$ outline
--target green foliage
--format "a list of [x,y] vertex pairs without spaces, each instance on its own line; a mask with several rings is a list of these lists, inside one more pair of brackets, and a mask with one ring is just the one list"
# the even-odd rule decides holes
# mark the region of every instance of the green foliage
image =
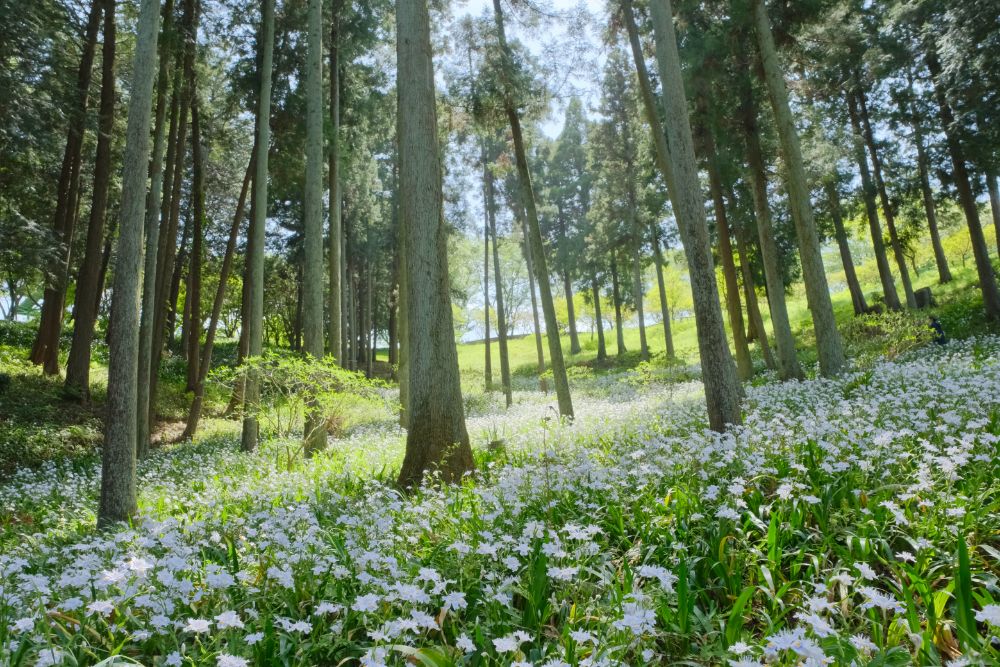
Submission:
[[851,358],[858,367],[868,367],[880,358],[894,359],[901,355],[926,345],[932,341],[934,332],[930,329],[928,315],[923,312],[904,311],[900,312],[890,311],[882,314],[869,314],[856,317],[849,321],[841,330]]

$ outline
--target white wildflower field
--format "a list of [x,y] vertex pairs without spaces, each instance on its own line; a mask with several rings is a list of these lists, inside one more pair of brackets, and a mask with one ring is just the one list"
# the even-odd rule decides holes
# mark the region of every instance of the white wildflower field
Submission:
[[599,383],[577,392],[577,421],[560,424],[544,395],[519,391],[509,412],[484,399],[471,410],[469,424],[479,471],[462,486],[428,485],[406,496],[389,482],[402,454],[403,433],[390,418],[356,430],[315,458],[290,464],[281,443],[244,455],[235,435],[221,434],[160,450],[139,466],[140,516],[133,526],[99,534],[93,529],[101,467],[95,459],[20,470],[0,487],[0,665],[337,665],[756,665],[997,664],[1000,619],[1000,339],[982,338],[922,350],[838,378],[747,387],[745,424],[722,435],[707,430],[699,385]]

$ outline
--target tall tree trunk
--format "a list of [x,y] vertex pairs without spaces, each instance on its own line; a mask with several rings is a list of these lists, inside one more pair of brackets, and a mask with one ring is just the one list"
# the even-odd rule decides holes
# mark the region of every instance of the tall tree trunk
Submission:
[[592,272],[591,277],[591,286],[595,312],[595,319],[598,339],[597,360],[604,361],[607,357],[606,341],[605,340],[601,308],[600,289],[596,275],[597,274]]
[[376,331],[375,320],[375,316],[373,308],[374,278],[374,270],[369,259],[367,271],[366,300],[365,306],[366,314],[365,332],[366,336],[366,377],[373,378],[375,351],[375,335]]
[[514,208],[522,226],[524,237],[524,245],[523,250],[525,257],[529,283],[529,292],[530,296],[533,322],[533,330],[536,346],[537,368],[540,390],[545,394],[548,390],[548,384],[545,375],[546,370],[542,339],[541,328],[538,311],[535,281],[535,272],[533,264],[532,251],[527,239],[528,235],[528,227],[523,204],[516,203]]
[[[484,172],[484,226],[483,230],[484,248],[484,271],[483,275],[484,295],[484,363],[485,391],[488,393],[492,391],[492,366],[491,351],[490,318],[489,314],[490,308],[489,288],[490,278],[490,233],[488,220],[489,216],[486,200],[486,180],[485,173],[488,169],[484,149],[482,157]],[[494,289],[499,293],[499,285]]]
[[[260,52],[260,88],[258,100],[257,129],[257,158],[255,168],[252,213],[249,230],[247,262],[248,302],[244,324],[247,330],[247,349],[249,358],[259,358],[263,351],[264,250],[268,199],[268,164],[270,141],[271,98],[274,36],[274,0],[262,0],[261,7]],[[259,438],[259,427],[257,411],[260,400],[260,377],[253,372],[246,376],[244,391],[244,411],[241,438],[241,450],[254,451]]]
[[919,127],[919,121],[914,121],[913,125],[915,134],[914,139],[917,148],[918,166],[922,199],[934,252],[940,283],[944,284],[952,280],[952,276],[942,244],[937,219],[934,197],[930,182],[929,174],[928,159],[922,133]]
[[240,228],[248,194],[254,171],[256,156],[256,147],[255,145],[245,174],[219,275],[219,282],[214,299],[212,310],[200,361],[198,365],[198,375],[194,390],[194,394],[184,431],[180,439],[184,440],[193,439],[198,426],[203,406],[206,379],[210,369],[215,337],[222,308],[225,298]]
[[404,459],[397,483],[403,488],[419,485],[428,469],[439,471],[444,482],[458,482],[475,467],[466,429],[450,299],[446,229],[443,212],[442,174],[437,133],[436,105],[429,18],[425,0],[396,0],[398,85],[399,106],[407,111],[397,116],[400,175],[400,215],[406,240],[409,371],[409,425]]
[[494,178],[488,163],[484,162],[485,200],[487,219],[492,247],[495,284],[498,338],[501,370],[501,382],[507,408],[512,405],[512,387],[507,332],[508,325],[502,286],[500,260],[496,222],[496,208]]
[[[409,420],[409,387],[410,383],[408,341],[409,336],[408,317],[408,294],[406,236],[403,217],[399,215],[397,222],[398,245],[400,256],[398,314],[399,358],[397,374],[399,387],[400,412],[399,417],[400,426],[407,429]],[[401,100],[397,95],[397,115],[399,112]]]
[[59,263],[54,267],[53,279],[45,288],[38,330],[30,358],[33,363],[42,365],[46,375],[57,375],[59,371],[59,341],[68,279],[71,263],[82,157],[82,151],[89,100],[89,92],[98,33],[106,0],[92,0],[82,47],[80,64],[77,75],[76,94],[69,112],[69,124],[67,140],[57,188],[57,196],[53,228],[55,239],[60,245]]
[[[639,327],[640,343],[640,357],[644,360],[649,360],[649,350],[644,319],[643,286],[641,259],[639,247],[639,242],[633,240],[632,247],[632,268],[633,288],[636,305],[636,313]],[[638,227],[638,222],[634,224]]]
[[[306,166],[304,199],[303,340],[305,354],[320,360],[324,353],[322,197],[323,195],[323,147],[322,0],[309,0],[306,69],[305,75],[306,113]],[[323,416],[316,405],[308,405],[305,423],[305,447],[308,455],[323,448],[327,440]]]
[[617,356],[622,357],[627,351],[624,340],[624,325],[622,313],[622,299],[616,253],[612,252],[611,261],[612,291],[614,310],[615,308],[615,325],[617,349]]
[[568,271],[563,271],[562,277],[564,296],[567,303],[567,322],[570,335],[571,347],[571,354],[579,354],[582,350],[580,345],[576,319],[572,281]]
[[885,218],[891,244],[902,284],[907,305],[911,309],[916,308],[916,302],[902,245],[895,224],[895,209],[889,198],[883,176],[882,163],[878,153],[869,115],[865,93],[859,88],[856,92],[856,97],[862,123],[864,140],[871,157],[874,178]]
[[331,133],[329,151],[329,244],[328,274],[329,287],[327,308],[329,312],[328,348],[338,363],[343,364],[342,353],[342,324],[341,319],[342,305],[341,265],[342,261],[340,149],[340,16],[344,0],[334,0],[332,9],[329,64],[330,74],[330,111]]
[[122,216],[114,281],[110,331],[107,419],[102,457],[101,490],[97,525],[104,526],[129,519],[137,510],[136,487],[136,416],[139,307],[139,290],[141,279],[144,210],[149,153],[149,140],[154,77],[156,68],[160,0],[142,0],[137,25],[137,35],[133,65],[133,85],[129,103],[125,151],[123,163]]
[[[753,376],[753,365],[748,345],[739,294],[739,286],[734,259],[734,252],[731,241],[728,218],[723,195],[723,188],[716,158],[716,149],[714,138],[706,120],[701,127],[709,181],[709,187],[714,209],[719,257],[721,263],[725,289],[725,299],[735,351],[737,369],[740,379],[747,380]],[[703,115],[707,116],[707,108],[703,95],[699,95],[698,107]]]
[[[755,337],[760,347],[766,366],[770,369],[777,369],[776,362],[772,354],[757,297],[753,272],[749,252],[750,244],[746,221],[736,226],[735,232],[737,244],[736,248],[739,259],[744,295],[747,304],[746,309],[751,328],[755,330]],[[727,194],[730,202],[734,202],[735,198],[730,183],[730,187]],[[748,334],[747,339],[752,338]]]
[[494,15],[501,52],[504,84],[504,103],[507,117],[511,128],[520,192],[525,208],[528,231],[527,240],[531,251],[545,324],[552,370],[560,416],[573,418],[573,409],[551,289],[535,202],[519,115],[515,104],[512,77],[512,56],[506,40],[503,15],[500,0],[493,0]]
[[98,290],[98,284],[111,172],[111,146],[114,127],[116,23],[115,0],[105,0],[102,57],[102,75],[97,146],[96,150],[93,195],[87,234],[85,254],[79,270],[74,307],[74,326],[72,343],[67,366],[66,389],[84,402],[89,402],[89,375],[92,343],[98,305],[92,297]]
[[856,97],[849,93],[847,97],[849,114],[854,134],[856,160],[858,164],[862,185],[862,197],[864,201],[870,229],[875,257],[883,289],[886,306],[892,310],[900,310],[901,306],[885,250],[884,238],[881,228],[876,197],[876,191],[868,164],[862,137],[862,129]]
[[971,185],[964,148],[954,126],[955,122],[954,113],[939,79],[942,67],[932,46],[925,54],[926,64],[933,80],[939,115],[953,167],[953,178],[966,219],[971,241],[986,312],[988,318],[995,321],[1000,320],[1000,294],[979,217],[979,210]]
[[[254,217],[254,208],[252,202],[252,193],[254,188],[252,176],[251,180],[250,193],[251,203],[248,218],[247,245],[245,256],[244,267],[241,278],[240,331],[237,348],[236,368],[240,368],[248,356],[249,341],[247,324],[248,320],[249,293],[249,259],[252,255],[250,244],[252,232],[251,228]],[[243,404],[246,386],[245,375],[240,374],[237,378],[229,401],[222,415],[225,418],[232,416],[237,410],[242,408]],[[258,135],[255,130],[255,140]]]
[[187,349],[187,391],[195,391],[198,383],[200,361],[199,357],[202,323],[201,300],[201,270],[203,258],[203,239],[205,218],[204,203],[205,199],[204,186],[204,148],[202,144],[201,124],[199,104],[196,91],[191,108],[192,126],[193,183],[192,188],[193,207],[194,211],[191,257],[190,255],[188,290],[185,297],[186,301],[190,301]]
[[996,171],[988,170],[985,175],[995,233],[998,255],[1000,255],[1000,190],[998,190]]
[[628,119],[624,117],[622,125],[622,140],[625,162],[626,190],[625,194],[628,210],[631,241],[630,247],[633,290],[636,306],[636,312],[639,326],[640,346],[640,356],[642,360],[649,360],[649,352],[644,319],[644,296],[641,260],[642,230],[639,218],[635,168],[636,150]]
[[783,380],[795,379],[804,377],[797,355],[794,335],[791,328],[785,296],[785,286],[780,267],[781,259],[775,237],[767,190],[767,173],[759,137],[758,112],[749,75],[744,75],[741,87],[740,111],[746,148],[747,160],[761,257],[764,268],[765,282],[770,315],[774,333],[779,377]]
[[861,315],[869,310],[856,272],[847,234],[844,224],[839,195],[837,191],[836,180],[827,180],[825,187],[835,230],[835,235],[838,245],[855,315]]
[[[170,282],[166,313],[166,325],[165,334],[167,349],[174,351],[178,349],[175,344],[176,322],[180,297],[180,285],[186,278],[186,270],[189,251],[188,247],[192,226],[192,214],[190,209],[186,212],[184,227],[181,237],[181,241]],[[182,342],[179,347],[179,353],[186,355],[187,348],[186,344],[188,329],[187,319],[190,313],[189,302],[185,301],[181,314],[183,319],[181,329]]]
[[[169,71],[172,50],[173,0],[166,0],[162,12],[162,35],[160,39],[154,131],[154,139],[150,169],[150,191],[147,198],[144,225],[145,242],[139,342],[137,408],[137,455],[140,460],[148,455],[150,423],[150,374],[155,303],[155,292],[158,267],[160,228],[160,208],[162,203],[165,132],[168,94],[171,86]],[[176,118],[172,116],[171,125],[175,131]]]
[[[398,231],[395,234],[393,246],[393,267],[390,280],[388,303],[389,307],[388,328],[388,362],[391,368],[398,365],[398,325],[400,268],[401,258],[399,245]],[[394,209],[393,220],[393,229],[398,230],[398,217]],[[396,371],[392,371],[394,380]]]
[[651,239],[653,246],[653,253],[657,279],[658,292],[667,357],[675,358],[675,351],[671,328],[671,316],[667,298],[663,268],[664,264],[663,254],[659,238],[660,231],[658,222],[652,219],[650,223],[651,233]]
[[[726,339],[698,175],[672,17],[672,8],[669,0],[653,0],[651,5],[658,67],[663,85],[666,116],[669,121],[664,132],[650,91],[641,49],[635,49],[639,39],[631,39],[647,116],[654,142],[657,165],[667,184],[685,251],[691,280],[700,357],[710,426],[719,431],[742,420],[740,406],[742,391]],[[627,23],[632,23],[634,19],[629,3],[626,12]]]
[[104,244],[100,261],[100,268],[96,292],[93,296],[95,304],[95,311],[99,313],[101,309],[102,301],[105,291],[107,274],[116,237],[118,224],[119,214],[112,216]]
[[813,216],[808,185],[797,132],[789,105],[786,85],[780,68],[768,18],[763,0],[752,0],[757,38],[766,82],[774,112],[782,153],[786,168],[786,177],[792,216],[795,225],[808,304],[814,326],[821,374],[828,377],[838,374],[843,368],[846,361],[841,339],[837,329],[823,263],[818,234]]

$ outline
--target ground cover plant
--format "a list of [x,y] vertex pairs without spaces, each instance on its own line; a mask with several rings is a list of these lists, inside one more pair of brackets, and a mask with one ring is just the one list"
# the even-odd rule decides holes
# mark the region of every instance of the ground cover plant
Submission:
[[400,495],[383,472],[399,463],[403,436],[389,415],[289,470],[276,445],[245,455],[227,433],[158,451],[140,467],[140,515],[132,527],[93,533],[99,466],[96,461],[58,462],[20,471],[0,488],[2,513],[20,519],[3,527],[0,563],[0,660],[9,665],[92,664],[105,659],[156,665],[339,664],[499,665],[732,664],[983,664],[998,660],[1000,528],[1000,339],[985,337],[913,351],[837,378],[748,387],[745,424],[724,434],[707,431],[698,384],[655,384],[639,393],[629,382],[590,382],[576,423],[560,422],[540,394],[519,393],[513,411],[502,417],[498,405],[484,400],[468,421],[480,469],[461,486],[426,485],[411,495]]

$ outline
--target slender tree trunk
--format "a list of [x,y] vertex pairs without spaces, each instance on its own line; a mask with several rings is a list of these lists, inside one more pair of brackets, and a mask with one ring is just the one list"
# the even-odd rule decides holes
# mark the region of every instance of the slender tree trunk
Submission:
[[[393,206],[393,228],[396,232],[393,247],[393,267],[390,281],[388,331],[388,362],[391,368],[398,365],[398,327],[400,267],[401,259],[398,234],[398,217]],[[395,379],[395,370],[392,375]]]
[[612,286],[613,303],[615,311],[615,325],[617,349],[617,356],[622,357],[627,351],[624,340],[624,325],[622,313],[622,300],[616,254],[612,253],[611,264]]
[[[148,455],[150,423],[150,378],[156,281],[157,277],[160,230],[160,208],[162,203],[165,129],[168,93],[171,86],[169,71],[172,50],[173,0],[166,0],[163,7],[163,26],[159,52],[159,60],[153,149],[150,170],[150,191],[147,199],[144,226],[145,245],[139,341],[137,411],[137,457],[141,459]],[[171,126],[175,131],[176,117],[172,117]]]
[[985,174],[986,183],[989,196],[993,224],[995,232],[998,255],[1000,255],[1000,189],[998,189],[996,172],[992,170],[988,170]]
[[105,293],[107,273],[112,253],[117,231],[119,215],[116,214],[111,218],[109,227],[105,238],[104,245],[100,261],[100,268],[96,292],[93,296],[95,304],[95,311],[100,313],[102,303],[102,299]]
[[[166,325],[165,334],[167,349],[174,351],[178,350],[175,339],[176,329],[176,321],[180,296],[180,285],[186,278],[186,270],[189,250],[188,246],[192,225],[192,215],[190,209],[185,216],[185,222],[180,245],[169,286],[169,293],[166,312]],[[188,330],[189,302],[183,304],[181,333],[182,341],[179,347],[179,351],[184,357],[187,349],[186,343]]]
[[636,312],[639,326],[640,344],[640,355],[643,360],[649,360],[649,350],[644,319],[643,286],[641,259],[638,242],[633,242],[632,247],[632,258],[633,288],[635,296],[636,306]]
[[374,270],[370,262],[367,271],[366,300],[365,306],[366,314],[366,374],[368,378],[372,378],[374,369],[375,345],[375,316],[373,308],[374,276]]
[[544,374],[546,370],[540,322],[538,312],[535,282],[535,273],[533,263],[532,252],[527,240],[528,232],[528,227],[523,206],[515,204],[516,215],[520,219],[525,239],[523,250],[525,256],[528,276],[533,323],[533,330],[536,346],[537,365],[540,390],[545,394],[548,390],[548,384]]
[[137,35],[133,66],[133,85],[129,103],[122,185],[122,217],[114,282],[109,353],[108,412],[102,456],[101,491],[97,525],[104,526],[129,519],[137,510],[136,487],[136,416],[139,307],[139,290],[141,279],[144,210],[149,153],[149,139],[154,78],[156,67],[160,0],[142,0],[137,25]]
[[934,197],[931,187],[929,175],[928,160],[921,130],[919,128],[919,121],[914,121],[915,141],[917,149],[919,175],[922,198],[935,257],[940,283],[944,284],[952,280],[952,276],[942,244],[938,225]]
[[639,218],[636,185],[635,163],[636,155],[635,143],[630,130],[628,118],[624,118],[622,134],[623,149],[625,154],[626,188],[625,196],[627,201],[631,241],[631,263],[633,290],[636,306],[640,340],[640,356],[642,360],[649,360],[649,352],[644,319],[644,296],[641,260],[642,230]]
[[[484,346],[485,354],[484,363],[485,391],[488,393],[492,391],[492,366],[491,351],[490,318],[489,314],[490,308],[489,288],[490,276],[490,233],[488,220],[489,216],[486,200],[486,174],[488,167],[486,160],[485,149],[482,156],[484,174],[483,192],[484,196],[484,226],[483,230],[484,248],[484,271],[483,275],[484,295]],[[500,288],[498,284],[495,289],[499,295]]]
[[871,157],[874,178],[884,214],[892,248],[898,269],[908,308],[916,308],[916,302],[903,248],[896,228],[894,207],[890,201],[884,180],[881,159],[878,153],[870,120],[865,93],[859,89],[855,92],[862,123],[864,140]]
[[813,322],[821,373],[827,377],[839,374],[846,362],[841,339],[837,329],[823,263],[818,235],[811,206],[809,190],[799,143],[798,135],[790,109],[785,81],[780,70],[769,21],[763,0],[752,0],[757,36],[766,82],[773,108],[786,170],[786,177],[792,216],[795,225],[808,304]]
[[[249,276],[249,259],[253,254],[250,246],[252,229],[250,229],[254,216],[254,208],[252,203],[253,181],[251,177],[250,195],[251,203],[248,218],[248,225],[246,257],[241,279],[240,334],[237,349],[236,367],[239,368],[245,361],[248,355],[249,340],[248,336]],[[246,385],[245,376],[240,374],[236,381],[228,404],[223,413],[223,417],[231,417],[237,409],[242,409]]]
[[498,337],[501,368],[501,381],[507,407],[512,406],[512,387],[507,332],[508,325],[502,286],[500,259],[495,214],[496,208],[493,175],[487,163],[484,167],[486,185],[485,192],[485,202],[487,213],[487,219],[492,245],[496,300]]
[[409,371],[409,424],[405,454],[398,481],[403,488],[419,485],[428,469],[439,471],[444,482],[458,482],[475,467],[466,429],[451,308],[447,248],[447,231],[443,215],[442,174],[437,133],[436,105],[429,19],[425,0],[396,0],[398,85],[399,106],[408,112],[397,115],[400,174],[400,215],[406,240]]
[[959,200],[965,214],[987,317],[995,321],[1000,320],[1000,294],[979,217],[979,210],[972,188],[964,149],[960,137],[956,134],[954,113],[944,90],[939,81],[941,69],[937,54],[933,49],[929,49],[925,55],[926,63],[934,83],[935,95],[937,99],[939,117],[944,131],[949,154],[952,162],[954,182],[959,195]]
[[669,358],[675,358],[675,351],[671,328],[671,316],[667,298],[663,268],[664,264],[663,254],[659,238],[659,226],[656,220],[652,220],[650,224],[651,230],[651,239],[653,246],[653,253],[657,279],[659,301],[665,340],[666,353]]
[[843,219],[839,196],[835,180],[828,180],[825,186],[835,230],[835,234],[845,272],[846,279],[852,299],[852,303],[855,315],[860,315],[868,312],[868,307],[856,271]]
[[[257,158],[255,168],[252,213],[249,230],[247,263],[248,303],[244,325],[247,330],[247,349],[249,358],[259,358],[263,351],[264,249],[268,199],[268,164],[270,141],[271,95],[274,31],[274,0],[262,0],[261,7],[260,50],[260,90],[258,100],[257,136]],[[246,377],[244,392],[244,408],[241,438],[241,450],[254,451],[259,438],[259,426],[257,412],[260,396],[260,376],[251,372]]]
[[[747,304],[746,308],[750,327],[755,330],[755,337],[760,347],[766,366],[770,369],[776,369],[777,365],[771,351],[766,330],[759,305],[749,251],[751,244],[746,219],[740,224],[736,225],[735,231],[737,244],[737,252],[739,259],[744,294]],[[730,183],[727,194],[731,203],[736,200]],[[752,338],[748,334],[748,339]]]
[[493,0],[494,15],[501,52],[504,83],[504,103],[512,134],[520,191],[526,211],[528,234],[527,238],[533,260],[546,329],[550,357],[560,416],[568,418],[573,418],[573,409],[551,289],[535,202],[519,115],[515,105],[511,71],[512,65],[512,56],[506,40],[503,15],[500,0]]
[[[716,159],[716,148],[713,136],[705,121],[701,127],[707,166],[710,193],[714,207],[719,257],[721,263],[725,289],[725,299],[732,335],[739,378],[746,381],[753,376],[753,365],[748,345],[739,294],[739,286],[734,259],[734,253],[731,241],[728,218],[723,195],[723,188]],[[708,115],[703,96],[699,96],[699,105],[702,114]]]
[[886,306],[892,310],[900,310],[901,306],[885,250],[884,238],[881,228],[876,197],[876,191],[869,168],[862,137],[862,128],[856,99],[853,94],[848,94],[848,109],[854,135],[856,158],[861,176],[863,200],[865,204],[876,261],[883,289]]
[[564,294],[567,304],[567,311],[568,325],[571,343],[571,354],[579,354],[582,350],[580,345],[578,332],[577,328],[572,281],[568,271],[562,272],[562,278]]
[[102,57],[102,79],[92,204],[88,226],[85,255],[79,271],[74,307],[74,319],[73,340],[67,364],[66,389],[84,402],[89,402],[89,374],[91,358],[91,347],[97,315],[97,304],[92,296],[97,293],[111,172],[111,145],[114,126],[116,22],[115,0],[105,0]]
[[255,165],[256,149],[255,145],[245,174],[220,271],[219,282],[214,299],[212,310],[200,361],[198,365],[198,375],[194,390],[194,394],[184,431],[180,440],[193,439],[198,426],[203,406],[206,379],[210,369],[215,337],[226,293],[241,224]]
[[[400,425],[404,428],[408,427],[410,411],[409,406],[409,394],[410,374],[409,357],[408,294],[407,273],[408,269],[407,260],[405,221],[400,214],[397,223],[398,245],[401,258],[399,274],[398,324],[399,346],[398,378],[400,403]],[[397,96],[397,106],[402,102]],[[399,113],[399,105],[396,112]]]
[[328,271],[329,287],[327,307],[329,314],[328,350],[342,366],[342,324],[341,319],[342,307],[341,262],[342,264],[341,228],[340,125],[340,15],[344,0],[334,0],[332,10],[329,65],[330,73],[330,111],[331,133],[329,151],[329,260]]
[[199,357],[202,324],[201,299],[201,270],[203,258],[203,241],[205,216],[204,205],[205,201],[203,151],[199,102],[196,94],[191,107],[192,125],[193,182],[192,193],[194,211],[192,245],[189,268],[189,288],[185,297],[186,301],[190,301],[187,349],[187,391],[195,391],[198,383],[200,362]]
[[595,317],[598,340],[597,359],[600,361],[606,360],[607,356],[606,342],[605,340],[601,307],[600,289],[596,275],[596,273],[591,273],[591,286],[595,312]]
[[69,113],[69,128],[59,180],[53,229],[55,237],[60,246],[59,262],[55,269],[54,280],[45,287],[39,326],[30,358],[33,363],[43,366],[46,375],[59,374],[59,343],[68,278],[72,259],[72,252],[82,158],[82,152],[89,98],[89,92],[98,33],[106,0],[93,0],[86,26],[77,78],[76,95]]

